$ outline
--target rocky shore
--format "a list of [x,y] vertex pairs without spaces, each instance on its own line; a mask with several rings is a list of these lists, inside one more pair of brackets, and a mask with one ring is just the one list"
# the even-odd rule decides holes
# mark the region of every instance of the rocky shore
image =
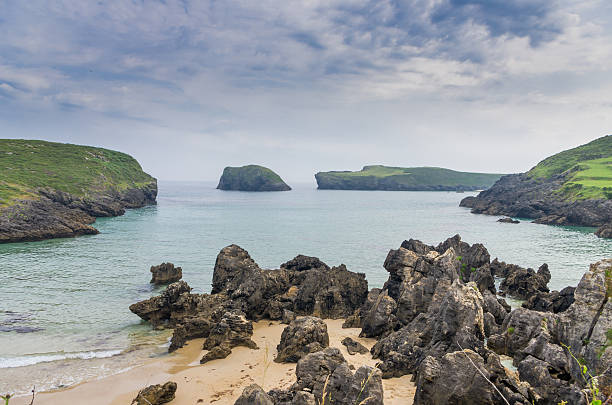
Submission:
[[126,209],[142,207],[148,205],[156,204],[157,184],[154,180],[146,186],[118,191],[111,189],[84,197],[78,197],[66,192],[47,188],[37,190],[38,198],[30,200],[22,200],[15,204],[4,208],[0,207],[0,243],[35,241],[54,238],[72,237],[83,235],[100,233],[91,224],[95,222],[95,217],[109,217],[123,215]]
[[612,238],[612,196],[610,192],[612,184],[612,172],[610,164],[612,157],[612,136],[608,135],[581,146],[558,153],[545,159],[526,173],[503,176],[490,188],[474,196],[467,197],[460,202],[460,206],[470,208],[472,213],[527,218],[541,224],[597,227],[596,235],[603,238]]
[[[605,399],[612,394],[612,280],[612,259],[592,264],[576,288],[550,292],[546,287],[551,275],[544,264],[536,271],[493,259],[482,244],[465,244],[458,235],[434,247],[415,240],[404,241],[399,249],[390,251],[384,265],[390,276],[382,289],[369,290],[364,275],[351,272],[344,266],[330,267],[315,257],[299,256],[273,270],[262,270],[244,250],[234,244],[225,248],[217,256],[211,294],[193,294],[185,281],[172,284],[160,295],[130,306],[130,310],[154,326],[174,328],[170,351],[176,350],[191,339],[203,338],[203,362],[226,357],[240,345],[254,350],[259,346],[253,339],[253,321],[267,319],[288,323],[279,340],[276,362],[297,362],[294,384],[266,391],[255,384],[246,388],[235,404],[252,403],[254,398],[265,404],[315,404],[323,398],[330,398],[337,404],[383,404],[384,394],[382,379],[392,379],[411,374],[416,384],[415,404],[493,404],[497,403],[530,404],[556,404],[563,401],[574,404],[585,404],[585,394],[592,395],[592,377],[596,377],[599,396]],[[344,319],[344,327],[361,328],[361,336],[377,339],[369,354],[380,363],[376,368],[365,364],[352,370],[336,347],[331,347],[326,325],[319,318]],[[500,294],[526,299],[523,307],[512,311]],[[340,345],[358,346],[348,340]],[[500,292],[495,286],[501,278]]]

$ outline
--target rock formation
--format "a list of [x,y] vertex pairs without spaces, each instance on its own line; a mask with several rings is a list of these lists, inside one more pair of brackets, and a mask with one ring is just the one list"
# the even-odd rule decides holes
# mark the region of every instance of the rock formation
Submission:
[[521,222],[513,219],[509,217],[504,217],[497,220],[497,222],[504,223],[517,224]]
[[205,349],[210,351],[205,360],[227,356],[233,346],[240,345],[251,347],[252,320],[267,319],[275,320],[288,319],[298,315],[311,315],[323,318],[344,318],[354,313],[365,302],[368,292],[365,274],[349,272],[344,265],[330,267],[315,257],[299,256],[284,264],[277,270],[262,270],[251,258],[247,251],[235,245],[231,245],[221,250],[217,258],[213,274],[212,294],[193,294],[190,287],[183,281],[172,283],[160,295],[131,305],[130,310],[156,327],[167,327],[175,329],[169,350],[174,351],[192,338],[206,338]]
[[0,243],[30,241],[99,233],[92,225],[97,217],[123,216],[125,209],[141,207],[156,203],[157,189],[157,180],[143,172],[137,161],[130,156],[122,153],[100,148],[32,140],[2,139],[0,143],[0,166],[4,168],[0,173]]
[[325,322],[315,317],[308,316],[295,319],[283,330],[280,342],[277,347],[277,357],[273,360],[278,363],[289,362],[296,362],[307,354],[319,351],[329,346],[329,338]]
[[[473,214],[503,215],[534,219],[536,223],[556,225],[599,227],[597,235],[601,237],[612,236],[609,225],[612,221],[612,197],[604,181],[612,179],[612,174],[608,165],[602,159],[612,157],[612,136],[608,135],[576,148],[559,153],[544,160],[526,173],[503,176],[490,188],[474,196],[467,197],[461,201],[460,206],[470,208]],[[590,168],[599,173],[596,178],[588,172]],[[601,186],[592,186],[592,180],[596,180]]]
[[[257,398],[265,403],[292,405],[316,405],[324,394],[338,404],[352,404],[367,399],[366,404],[382,404],[382,379],[412,374],[418,386],[414,404],[495,404],[499,403],[556,405],[562,401],[583,405],[593,376],[597,378],[599,400],[612,395],[612,271],[612,259],[603,260],[592,265],[577,287],[549,292],[546,286],[551,277],[545,264],[536,271],[493,259],[482,244],[465,244],[457,234],[434,247],[412,239],[403,242],[400,248],[390,251],[383,265],[390,275],[382,289],[368,290],[363,275],[352,273],[342,266],[331,268],[316,258],[299,256],[275,270],[261,270],[244,250],[234,245],[223,248],[217,259],[213,281],[213,294],[192,294],[186,282],[173,283],[161,295],[133,305],[131,310],[154,325],[175,328],[171,350],[191,338],[204,336],[208,359],[227,357],[234,345],[250,345],[252,329],[250,321],[264,318],[289,321],[278,348],[280,357],[298,359],[295,383],[288,389],[275,389],[265,394],[258,386],[248,387],[237,404]],[[361,327],[362,335],[378,339],[370,354],[380,362],[377,368],[361,367],[353,374],[338,348],[326,348],[328,339],[321,320],[306,315],[345,318],[345,327]],[[497,296],[494,278],[503,279],[501,284],[507,294],[526,298],[524,307],[511,311],[504,299]],[[364,352],[357,342],[345,338],[343,342],[351,352]],[[503,366],[502,355],[511,358],[516,371]]]
[[132,404],[141,405],[160,405],[171,402],[175,397],[175,393],[178,385],[174,382],[168,382],[162,385],[152,385],[147,387],[140,391],[136,397],[132,402]]
[[169,284],[178,281],[182,278],[182,267],[175,267],[173,263],[163,263],[156,266],[151,266],[150,271],[152,274],[152,278],[150,283],[158,285],[163,284]]
[[267,168],[256,165],[250,165],[241,167],[226,167],[220,179],[217,189],[225,190],[244,191],[289,191],[291,189],[281,178],[278,174]]

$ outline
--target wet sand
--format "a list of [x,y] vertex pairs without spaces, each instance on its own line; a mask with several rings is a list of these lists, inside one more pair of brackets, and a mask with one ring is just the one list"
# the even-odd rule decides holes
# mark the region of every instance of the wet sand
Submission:
[[[129,405],[140,389],[152,384],[158,384],[171,380],[178,384],[176,398],[169,404],[176,405],[192,405],[199,404],[232,405],[241,394],[245,387],[253,383],[259,384],[266,390],[279,387],[284,388],[289,387],[295,380],[295,364],[280,364],[273,362],[282,331],[286,325],[268,321],[254,322],[254,339],[260,350],[253,350],[243,347],[236,347],[226,359],[214,360],[200,366],[199,359],[203,356],[202,339],[191,340],[185,347],[170,355],[147,361],[142,365],[119,374],[97,380],[86,382],[70,388],[36,395],[35,405],[63,405],[67,404],[108,405]],[[357,368],[364,364],[374,366],[376,362],[369,353],[350,355],[340,341],[348,336],[370,348],[376,341],[357,337],[361,329],[341,329],[343,320],[326,320],[330,341],[330,346],[339,348],[346,360]],[[385,405],[412,405],[416,386],[410,381],[411,375],[383,380]],[[30,403],[30,397],[21,397],[11,400],[10,405],[26,405]]]

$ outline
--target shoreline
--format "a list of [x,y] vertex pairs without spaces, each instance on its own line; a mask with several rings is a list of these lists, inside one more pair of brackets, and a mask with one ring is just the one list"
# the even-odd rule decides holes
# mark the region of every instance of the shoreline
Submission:
[[[226,359],[214,360],[200,366],[199,361],[204,351],[201,349],[204,339],[195,339],[190,341],[182,348],[164,357],[148,360],[126,371],[59,390],[37,393],[34,404],[39,405],[63,405],[67,403],[98,405],[120,405],[129,404],[136,396],[139,390],[149,385],[175,381],[178,385],[175,398],[170,404],[183,405],[198,403],[208,403],[218,405],[233,405],[245,387],[254,383],[262,385],[265,390],[289,387],[295,380],[295,363],[275,363],[276,346],[280,341],[280,335],[286,326],[276,321],[263,320],[253,323],[254,331],[252,338],[260,348],[256,351],[245,347],[236,347]],[[344,337],[350,337],[358,341],[370,349],[376,339],[359,338],[360,328],[342,329],[343,319],[326,319],[330,341],[330,347],[338,348],[349,363],[357,368],[362,365],[376,366],[377,361],[371,358],[370,353],[349,355],[345,346],[340,343]],[[410,374],[399,378],[383,379],[385,405],[410,405],[415,392],[415,387]],[[13,398],[9,405],[26,405],[30,403],[31,395]]]

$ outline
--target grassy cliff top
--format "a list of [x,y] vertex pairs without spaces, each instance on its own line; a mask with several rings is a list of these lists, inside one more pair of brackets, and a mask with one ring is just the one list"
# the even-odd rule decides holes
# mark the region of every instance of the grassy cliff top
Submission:
[[240,167],[226,167],[223,174],[232,176],[233,175],[238,175],[240,172],[240,175],[246,178],[250,177],[261,176],[271,181],[278,182],[284,182],[280,176],[270,169],[259,165],[247,165]]
[[567,174],[567,179],[558,192],[571,198],[582,199],[593,199],[597,198],[612,199],[612,134],[597,139],[587,144],[558,153],[543,160],[528,172],[529,177],[540,179],[547,179],[560,174]]
[[109,189],[114,189],[119,191],[134,187],[144,186],[153,182],[154,178],[144,172],[138,162],[127,154],[101,148],[34,140],[0,139],[0,206],[10,205],[20,199],[38,199],[37,188],[49,187],[81,197]]
[[410,168],[394,167],[379,165],[372,165],[368,166],[364,166],[362,170],[354,172],[348,171],[339,171],[323,172],[319,174],[329,175],[346,178],[369,177],[384,178],[394,176],[403,183],[419,185],[442,185],[453,186],[457,185],[468,186],[480,186],[484,184],[492,185],[496,181],[503,175],[499,174],[462,172],[443,168],[433,167],[414,167]]

